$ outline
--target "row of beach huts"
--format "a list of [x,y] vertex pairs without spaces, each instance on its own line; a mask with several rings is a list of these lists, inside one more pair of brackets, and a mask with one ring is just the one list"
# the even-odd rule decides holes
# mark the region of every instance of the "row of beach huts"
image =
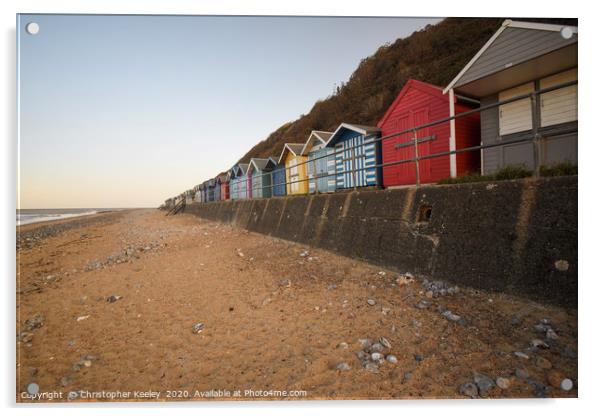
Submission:
[[[353,188],[374,187],[391,187],[417,184],[417,172],[420,184],[437,182],[443,179],[477,172],[488,174],[514,164],[533,170],[535,164],[577,163],[577,27],[507,20],[458,74],[445,89],[413,79],[408,81],[375,127],[342,122],[334,132],[313,130],[304,143],[285,143],[279,155],[263,158],[254,158],[236,165],[176,197],[166,200],[164,205],[168,209],[180,203],[205,202],[332,192]],[[569,86],[500,105],[490,105],[562,84]],[[478,150],[432,157],[427,156],[459,150],[480,145],[493,145]],[[430,124],[480,107],[485,110],[441,123]],[[536,155],[532,141],[520,141],[536,134],[542,143]],[[418,154],[420,164],[395,162],[412,160]],[[397,134],[424,125],[430,126],[405,133]]]

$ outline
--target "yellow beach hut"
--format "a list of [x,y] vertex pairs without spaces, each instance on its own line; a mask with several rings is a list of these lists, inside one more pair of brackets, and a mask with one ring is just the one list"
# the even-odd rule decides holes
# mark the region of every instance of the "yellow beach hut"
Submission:
[[307,162],[307,156],[302,156],[302,152],[304,144],[285,143],[278,162],[279,165],[284,165],[286,174],[286,184],[287,195],[304,194],[308,194],[307,168],[307,164],[302,162]]

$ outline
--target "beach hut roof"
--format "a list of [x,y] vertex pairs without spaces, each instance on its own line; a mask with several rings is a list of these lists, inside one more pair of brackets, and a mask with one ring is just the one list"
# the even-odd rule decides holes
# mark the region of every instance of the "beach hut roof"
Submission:
[[262,171],[268,169],[273,168],[275,165],[274,161],[270,158],[252,158],[249,165],[249,169],[248,172],[258,171]]
[[313,130],[310,134],[302,150],[301,155],[307,155],[312,147],[318,145],[323,147],[333,134],[332,132]]
[[229,172],[223,172],[219,174],[218,174],[215,179],[216,183],[218,183],[220,184],[228,180],[229,176]]
[[240,172],[242,172],[242,174],[246,174],[248,170],[249,164],[250,163],[241,163],[237,166],[239,166]]
[[247,174],[246,173],[248,166],[248,164],[246,163],[240,163],[238,164],[233,166],[230,172],[231,172],[231,176],[235,177],[239,176],[239,173]]
[[328,140],[325,145],[326,146],[334,142],[341,132],[347,130],[352,130],[364,135],[367,135],[380,132],[380,128],[374,126],[370,126],[355,124],[345,123],[341,123],[339,126]]
[[282,163],[284,156],[287,152],[291,152],[292,153],[296,156],[298,156],[302,154],[302,152],[304,144],[302,143],[298,144],[292,143],[285,143],[282,150],[281,154],[278,160],[278,164]]
[[[559,62],[558,56],[553,56],[552,52],[561,50],[571,45],[576,48],[578,30],[577,26],[570,26],[522,21],[515,21],[507,19],[442,92],[446,94],[452,89],[460,88],[471,95],[482,96],[508,88],[510,83],[517,85],[523,82],[534,79],[534,74],[538,74],[537,78],[541,78],[541,67],[554,67],[554,62],[546,64],[532,60],[545,56]],[[527,77],[524,81],[508,76],[508,72],[525,62],[530,62],[530,66],[521,72]],[[506,77],[493,80],[486,79],[497,73],[506,73]],[[496,56],[502,56],[508,59],[495,59]],[[568,37],[564,36],[568,30]],[[521,33],[520,37],[514,35]]]

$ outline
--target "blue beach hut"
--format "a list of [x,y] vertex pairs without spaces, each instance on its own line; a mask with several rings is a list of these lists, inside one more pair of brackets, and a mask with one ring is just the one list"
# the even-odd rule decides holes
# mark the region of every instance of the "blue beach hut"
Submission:
[[376,166],[381,164],[381,150],[380,141],[375,141],[380,135],[380,129],[376,127],[345,123],[342,123],[328,140],[324,146],[334,148],[336,180],[336,189],[343,189],[372,186],[380,186],[382,182],[382,168]]

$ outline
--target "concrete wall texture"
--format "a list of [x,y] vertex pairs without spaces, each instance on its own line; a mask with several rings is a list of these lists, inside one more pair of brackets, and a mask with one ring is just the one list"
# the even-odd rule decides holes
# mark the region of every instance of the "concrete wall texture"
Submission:
[[339,254],[363,260],[401,272],[408,272],[475,288],[508,293],[547,303],[571,307],[577,307],[577,176],[552,178],[422,187],[234,201],[227,201],[187,205],[184,211],[203,218],[233,224],[252,231],[333,251]]

